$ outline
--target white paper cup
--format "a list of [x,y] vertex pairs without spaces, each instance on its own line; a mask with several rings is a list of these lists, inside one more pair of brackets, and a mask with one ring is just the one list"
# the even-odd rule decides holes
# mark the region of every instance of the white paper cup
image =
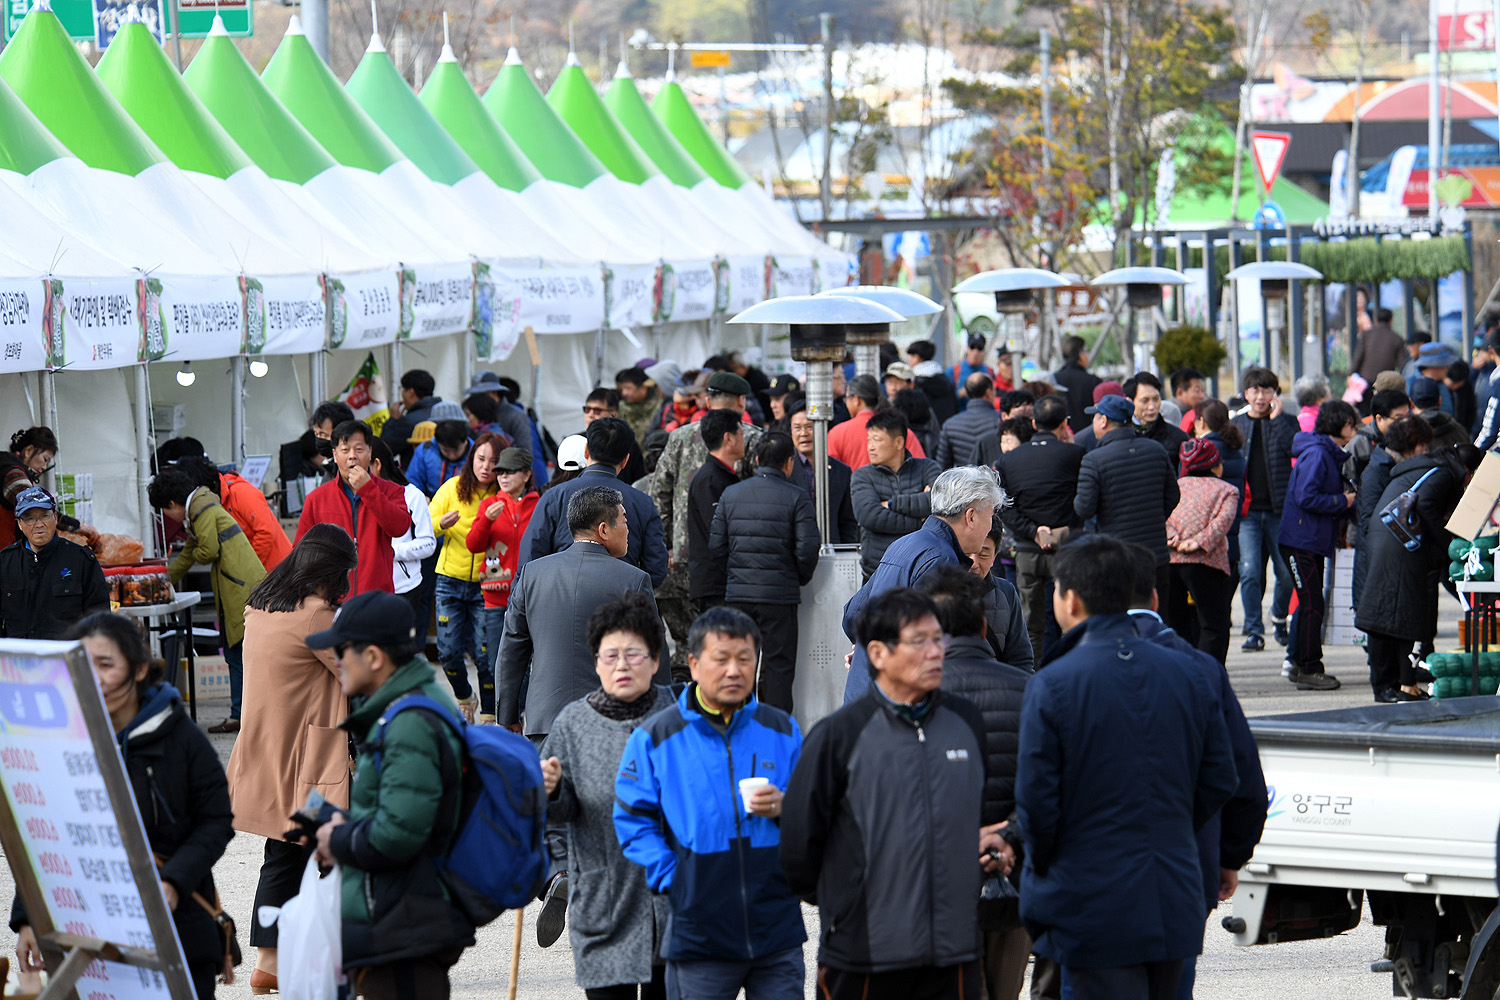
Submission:
[[759,789],[770,784],[770,780],[765,777],[749,777],[739,781],[738,786],[745,811],[749,813],[751,809],[751,799]]

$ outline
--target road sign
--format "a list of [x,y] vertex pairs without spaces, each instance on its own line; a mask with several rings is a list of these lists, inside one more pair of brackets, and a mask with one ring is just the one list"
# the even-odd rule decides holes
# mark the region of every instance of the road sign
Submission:
[[[215,11],[223,16],[228,34],[243,37],[252,35],[253,23],[250,0],[199,0],[177,0],[183,38],[205,38],[210,30]],[[95,41],[94,0],[52,0],[51,7],[72,39],[80,42]],[[3,39],[7,42],[13,37],[32,5],[32,0],[3,0]],[[170,0],[163,0],[163,7],[170,5]]]
[[1252,133],[1251,145],[1254,161],[1265,192],[1270,191],[1279,173],[1291,140],[1291,135],[1287,133],[1256,131]]
[[730,67],[731,53],[723,50],[715,50],[713,51],[691,51],[690,56],[690,64],[692,68],[725,68]]

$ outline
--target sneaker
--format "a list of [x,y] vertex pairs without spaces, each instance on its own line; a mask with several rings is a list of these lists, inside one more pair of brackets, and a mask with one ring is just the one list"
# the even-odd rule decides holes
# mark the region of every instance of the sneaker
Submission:
[[1342,685],[1336,677],[1323,673],[1303,673],[1295,670],[1288,679],[1300,690],[1307,690],[1330,691],[1339,689]]
[[543,905],[537,919],[536,934],[538,945],[543,948],[551,947],[560,936],[565,926],[568,897],[568,872],[562,871],[554,875],[546,890]]
[[1398,689],[1396,692],[1398,702],[1405,702],[1424,701],[1429,700],[1431,696],[1425,692],[1411,693]]
[[1291,678],[1295,670],[1294,666],[1289,659],[1284,659],[1281,670],[1283,678]]
[[1288,620],[1284,619],[1278,620],[1273,619],[1274,638],[1277,643],[1282,646],[1288,646],[1290,637]]
[[1245,640],[1241,648],[1243,652],[1255,652],[1264,650],[1265,644],[1263,636],[1256,634],[1251,634]]

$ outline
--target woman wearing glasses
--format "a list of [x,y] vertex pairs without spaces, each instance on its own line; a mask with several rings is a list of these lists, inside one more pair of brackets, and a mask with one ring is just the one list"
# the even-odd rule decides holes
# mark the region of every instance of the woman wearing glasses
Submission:
[[624,858],[613,823],[616,772],[629,736],[646,718],[674,704],[669,688],[651,683],[663,645],[662,621],[649,594],[632,593],[598,606],[585,626],[601,689],[565,707],[557,716],[542,750],[542,768],[549,795],[549,818],[568,824],[569,930],[577,982],[590,1000],[651,1000],[664,997],[663,970],[656,957],[666,919],[666,897],[653,895],[646,886],[644,869]]

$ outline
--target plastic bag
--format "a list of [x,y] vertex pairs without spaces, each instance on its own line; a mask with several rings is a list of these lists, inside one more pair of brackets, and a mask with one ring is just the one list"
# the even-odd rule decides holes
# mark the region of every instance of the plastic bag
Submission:
[[343,982],[341,936],[341,870],[336,864],[328,877],[320,878],[316,858],[310,858],[304,873],[298,894],[280,909],[278,937],[278,979],[280,995],[288,1000],[337,1000],[340,986]]

